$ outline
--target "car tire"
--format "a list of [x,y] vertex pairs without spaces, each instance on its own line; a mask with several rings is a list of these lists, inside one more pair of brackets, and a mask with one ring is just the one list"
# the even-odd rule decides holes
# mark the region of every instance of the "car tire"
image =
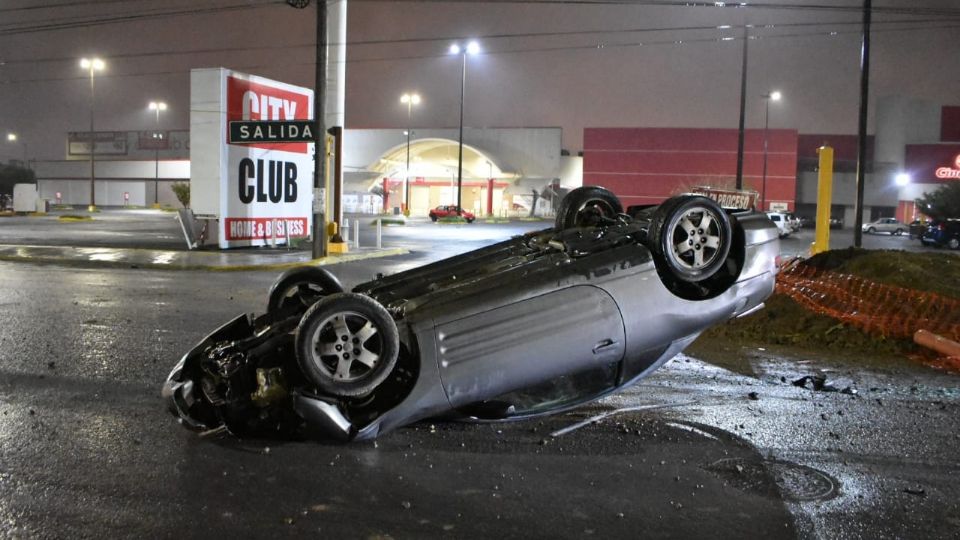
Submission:
[[876,228],[874,227],[869,227],[867,231],[865,231],[869,234],[875,234],[876,232]]
[[475,220],[475,218],[466,218],[467,223],[473,223]]
[[299,309],[301,313],[326,295],[344,292],[344,288],[337,278],[325,269],[314,267],[301,267],[286,271],[277,278],[271,287],[268,295],[267,312],[274,313],[284,309]]
[[897,236],[902,236],[904,231],[902,231],[904,230],[899,228],[895,230],[894,234]]
[[682,195],[668,200],[661,204],[651,219],[647,237],[658,263],[675,278],[685,282],[696,283],[708,279],[724,266],[732,245],[732,227],[729,216],[716,202],[709,198],[696,195]]
[[437,222],[438,218],[435,214],[430,214],[429,216],[432,222]]
[[953,237],[948,240],[946,244],[951,250],[955,250],[960,249],[960,241],[957,237]]
[[387,379],[396,364],[399,352],[399,334],[394,320],[384,307],[368,296],[352,293],[340,293],[326,297],[312,306],[303,316],[295,332],[295,350],[298,363],[306,379],[324,393],[339,397],[360,397],[368,395]]
[[555,227],[558,231],[571,228],[595,226],[605,221],[616,220],[618,215],[623,213],[623,207],[616,195],[604,188],[597,186],[585,186],[575,189],[568,193],[561,202],[557,211]]

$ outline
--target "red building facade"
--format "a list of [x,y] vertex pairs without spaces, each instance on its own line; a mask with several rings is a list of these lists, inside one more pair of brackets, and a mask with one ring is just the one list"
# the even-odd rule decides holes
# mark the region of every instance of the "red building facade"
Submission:
[[[601,185],[614,192],[626,206],[656,204],[675,194],[687,191],[696,186],[735,187],[737,162],[738,131],[734,129],[664,128],[586,128],[584,132],[583,175],[584,185]],[[764,130],[746,130],[745,137],[743,187],[758,192],[765,209],[794,210],[796,195],[798,133],[794,130],[772,129],[767,131],[766,173],[764,182]]]

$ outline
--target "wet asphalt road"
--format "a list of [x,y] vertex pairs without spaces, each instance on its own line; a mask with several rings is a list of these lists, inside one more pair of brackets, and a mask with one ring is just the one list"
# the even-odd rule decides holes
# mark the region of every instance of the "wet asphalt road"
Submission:
[[[864,371],[822,360],[792,361],[750,349],[752,373],[736,374],[681,356],[639,386],[571,414],[511,424],[470,425],[432,421],[396,431],[371,444],[332,445],[307,442],[203,440],[180,428],[164,410],[158,395],[160,384],[175,360],[205,333],[239,312],[261,310],[273,273],[217,273],[73,269],[0,263],[3,323],[0,327],[0,538],[162,537],[511,538],[650,537],[697,538],[949,538],[960,528],[960,453],[960,391],[956,378],[907,365]],[[376,272],[411,264],[417,254],[395,260],[332,266],[348,287]],[[667,407],[620,414],[556,438],[548,434],[597,413],[641,404]],[[839,388],[854,387],[858,395],[800,389],[789,382],[822,369]]]
[[[831,358],[783,358],[755,349],[740,351],[750,358],[748,373],[733,373],[682,355],[633,389],[568,414],[520,423],[477,425],[430,421],[388,434],[375,443],[332,445],[311,442],[204,440],[180,428],[162,407],[158,388],[174,361],[210,330],[241,312],[262,311],[273,272],[221,273],[81,269],[0,262],[0,538],[177,537],[487,538],[659,538],[952,538],[960,528],[960,386],[957,378],[905,363],[864,369]],[[420,237],[406,230],[411,255],[331,266],[348,288],[380,272],[391,273],[493,240],[511,227],[466,238],[457,228],[424,226]],[[855,388],[856,394],[816,391],[791,385],[796,378],[823,372],[836,389]],[[550,433],[595,415],[621,408],[653,405],[660,408],[621,413],[555,438]],[[416,251],[425,241],[438,244],[434,252]]]

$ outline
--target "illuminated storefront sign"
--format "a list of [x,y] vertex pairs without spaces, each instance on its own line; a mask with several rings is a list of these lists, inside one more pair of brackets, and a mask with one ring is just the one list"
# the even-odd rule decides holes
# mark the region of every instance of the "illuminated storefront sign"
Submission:
[[944,179],[960,179],[960,153],[955,157],[953,167],[940,167],[936,169],[935,174],[937,178]]

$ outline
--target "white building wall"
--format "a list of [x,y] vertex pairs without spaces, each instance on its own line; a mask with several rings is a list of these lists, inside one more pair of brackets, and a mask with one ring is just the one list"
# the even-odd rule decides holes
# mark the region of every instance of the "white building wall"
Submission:
[[876,131],[874,162],[887,164],[898,171],[903,169],[905,158],[905,145],[912,144],[934,143],[939,141],[941,124],[941,105],[907,96],[888,96],[878,99],[876,111]]
[[[475,148],[493,159],[501,170],[530,178],[554,179],[560,177],[560,155],[562,130],[558,128],[464,128],[464,144]],[[358,129],[348,131],[344,143],[344,172],[358,173],[365,170],[385,153],[406,141],[403,129]],[[427,138],[457,140],[459,135],[457,128],[441,129],[414,129],[411,142]]]
[[[153,204],[154,194],[154,182],[157,166],[154,161],[104,161],[96,163],[95,199],[99,206],[121,206],[125,205],[148,206]],[[56,194],[60,192],[62,204],[75,205],[86,205],[90,204],[89,163],[80,161],[39,161],[34,164],[40,197],[49,199],[53,203],[57,202]],[[180,206],[170,187],[176,181],[188,181],[190,176],[189,160],[159,162],[159,201],[161,205]],[[124,193],[129,193],[130,201],[124,201]]]

